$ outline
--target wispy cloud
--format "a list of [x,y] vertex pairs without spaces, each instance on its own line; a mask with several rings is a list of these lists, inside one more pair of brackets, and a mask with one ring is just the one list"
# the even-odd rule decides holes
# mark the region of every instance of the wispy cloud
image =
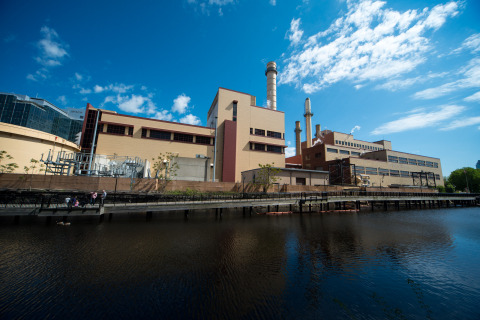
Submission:
[[173,115],[166,110],[163,110],[156,112],[154,116],[152,117],[155,119],[168,121],[172,121],[173,117]]
[[180,119],[180,123],[195,125],[199,125],[201,124],[201,120],[196,116],[192,114],[189,114],[184,117]]
[[41,35],[41,39],[37,43],[37,48],[39,51],[39,55],[35,57],[35,61],[41,65],[41,68],[34,73],[27,75],[27,79],[37,81],[45,79],[49,77],[49,72],[52,67],[56,67],[61,65],[63,61],[68,55],[67,49],[68,45],[62,42],[59,37],[57,32],[53,29],[46,26],[43,26],[40,31]]
[[412,113],[405,117],[384,124],[372,131],[371,134],[376,135],[393,133],[406,131],[430,127],[439,126],[442,122],[459,114],[465,110],[466,107],[454,105],[448,105],[446,106],[442,106],[439,110],[428,112],[421,111],[416,113]]
[[300,29],[300,18],[296,19],[292,19],[290,26],[290,28],[286,35],[290,41],[291,45],[296,45],[300,42],[303,35],[303,30]]
[[441,73],[430,73],[424,76],[419,76],[411,78],[399,79],[394,79],[390,80],[385,83],[376,86],[375,89],[382,89],[390,91],[395,91],[407,88],[412,86],[416,84],[421,84],[427,82],[432,79],[443,77],[449,74],[447,72],[443,72]]
[[[193,6],[197,11],[197,9],[203,14],[210,15],[210,12],[213,10],[217,11],[219,16],[223,16],[223,12],[222,8],[228,5],[236,4],[236,0],[187,0],[187,3]],[[275,0],[270,0],[273,1]]]
[[188,104],[189,104],[191,100],[192,99],[183,93],[173,100],[174,103],[171,109],[173,111],[171,112],[176,112],[180,114],[184,114],[187,110],[189,108]]
[[426,54],[431,48],[428,33],[436,30],[442,26],[448,17],[454,16],[458,13],[459,5],[456,1],[421,10],[409,10],[402,13],[385,7],[385,2],[364,0],[359,2],[353,1],[347,1],[348,11],[345,15],[339,18],[326,30],[313,35],[303,41],[304,45],[299,49],[294,49],[283,62],[287,65],[279,78],[279,84],[294,84],[300,87],[307,93],[315,92],[343,80],[349,80],[357,84],[366,81],[373,81],[381,79],[388,79],[411,71],[426,60]]
[[473,53],[475,53],[480,51],[480,34],[478,33],[472,35],[463,41],[462,45],[458,48],[453,51],[453,53],[459,53],[465,50],[469,50]]
[[67,105],[67,100],[65,95],[61,95],[63,96],[59,96],[57,99],[58,102],[64,106]]
[[463,78],[458,80],[446,83],[440,86],[423,90],[418,92],[413,95],[414,98],[419,99],[432,99],[444,96],[453,92],[464,89],[471,88],[475,88],[480,87],[480,58],[475,58],[470,60],[468,64],[457,73]]
[[476,117],[474,117],[459,119],[453,121],[453,122],[446,126],[440,129],[440,130],[445,131],[453,130],[459,128],[475,125],[480,124],[480,116]]
[[474,94],[463,99],[464,101],[471,102],[480,102],[480,91]]

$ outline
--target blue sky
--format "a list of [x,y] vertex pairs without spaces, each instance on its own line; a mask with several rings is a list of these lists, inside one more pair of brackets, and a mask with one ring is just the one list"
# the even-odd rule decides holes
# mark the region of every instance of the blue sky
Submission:
[[3,0],[0,5],[0,69],[0,92],[12,92],[46,99],[60,107],[85,108],[86,103],[127,114],[201,125],[206,125],[207,112],[218,88],[223,87],[255,95],[259,106],[266,106],[266,80],[264,72],[267,61],[276,61],[278,66],[277,109],[286,112],[286,144],[294,146],[294,120],[300,120],[304,129],[304,102],[307,96],[312,100],[313,124],[321,124],[322,128],[347,133],[354,131],[354,138],[367,141],[390,140],[394,150],[441,158],[444,175],[462,166],[473,167],[480,158],[480,2],[475,0],[455,1],[366,1],[332,0],[328,1],[236,0],[120,1],[41,1]]

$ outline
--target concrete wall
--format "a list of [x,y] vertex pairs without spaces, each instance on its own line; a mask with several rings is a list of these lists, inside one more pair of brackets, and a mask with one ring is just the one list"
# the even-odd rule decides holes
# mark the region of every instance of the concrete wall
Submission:
[[[43,152],[45,160],[50,150],[53,152],[53,160],[56,160],[57,154],[62,151],[73,152],[80,152],[79,146],[67,140],[48,133],[28,128],[5,123],[0,123],[0,150],[4,150],[14,158],[11,160],[5,159],[2,164],[12,163],[16,163],[19,167],[13,172],[18,173],[24,173],[24,166],[30,166],[30,159],[40,160]],[[36,172],[38,172],[39,164],[37,164]]]

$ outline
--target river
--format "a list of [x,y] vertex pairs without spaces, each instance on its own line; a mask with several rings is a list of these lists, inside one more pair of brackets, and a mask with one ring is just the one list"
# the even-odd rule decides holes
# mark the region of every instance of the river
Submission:
[[114,216],[112,220],[74,219],[71,226],[61,226],[38,219],[21,218],[18,224],[11,219],[0,220],[0,319],[126,319],[130,318],[147,319],[480,319],[480,207],[443,209],[378,212],[297,214],[280,216],[248,215],[226,210],[221,219],[211,212],[193,212],[186,221],[182,213],[159,213],[148,219],[138,214]]

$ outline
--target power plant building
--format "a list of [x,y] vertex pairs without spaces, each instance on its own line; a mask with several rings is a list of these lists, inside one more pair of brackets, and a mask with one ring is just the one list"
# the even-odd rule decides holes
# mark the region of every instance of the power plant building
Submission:
[[378,187],[425,186],[433,187],[444,184],[440,159],[436,158],[396,151],[392,149],[392,142],[385,140],[370,142],[354,139],[354,135],[327,130],[321,131],[320,124],[316,126],[315,137],[311,138],[311,113],[310,99],[307,98],[305,105],[306,130],[307,141],[301,141],[301,129],[300,122],[296,121],[296,155],[286,159],[286,168],[301,168],[309,170],[324,170],[330,172],[330,184],[342,185],[358,185]]
[[[133,155],[148,161],[168,152],[177,155],[176,161],[179,167],[176,179],[182,180],[240,182],[242,171],[258,168],[259,164],[273,163],[277,167],[285,167],[285,142],[284,138],[285,126],[284,112],[276,110],[276,98],[275,77],[277,72],[275,62],[267,64],[266,74],[268,83],[267,98],[270,102],[268,108],[256,106],[256,96],[223,88],[219,88],[207,114],[207,126],[205,127],[119,114],[112,111],[98,109],[88,104],[86,110],[81,143],[82,151],[90,153],[93,145],[95,154],[104,154]],[[151,163],[146,168],[151,170],[150,176],[155,176]]]

